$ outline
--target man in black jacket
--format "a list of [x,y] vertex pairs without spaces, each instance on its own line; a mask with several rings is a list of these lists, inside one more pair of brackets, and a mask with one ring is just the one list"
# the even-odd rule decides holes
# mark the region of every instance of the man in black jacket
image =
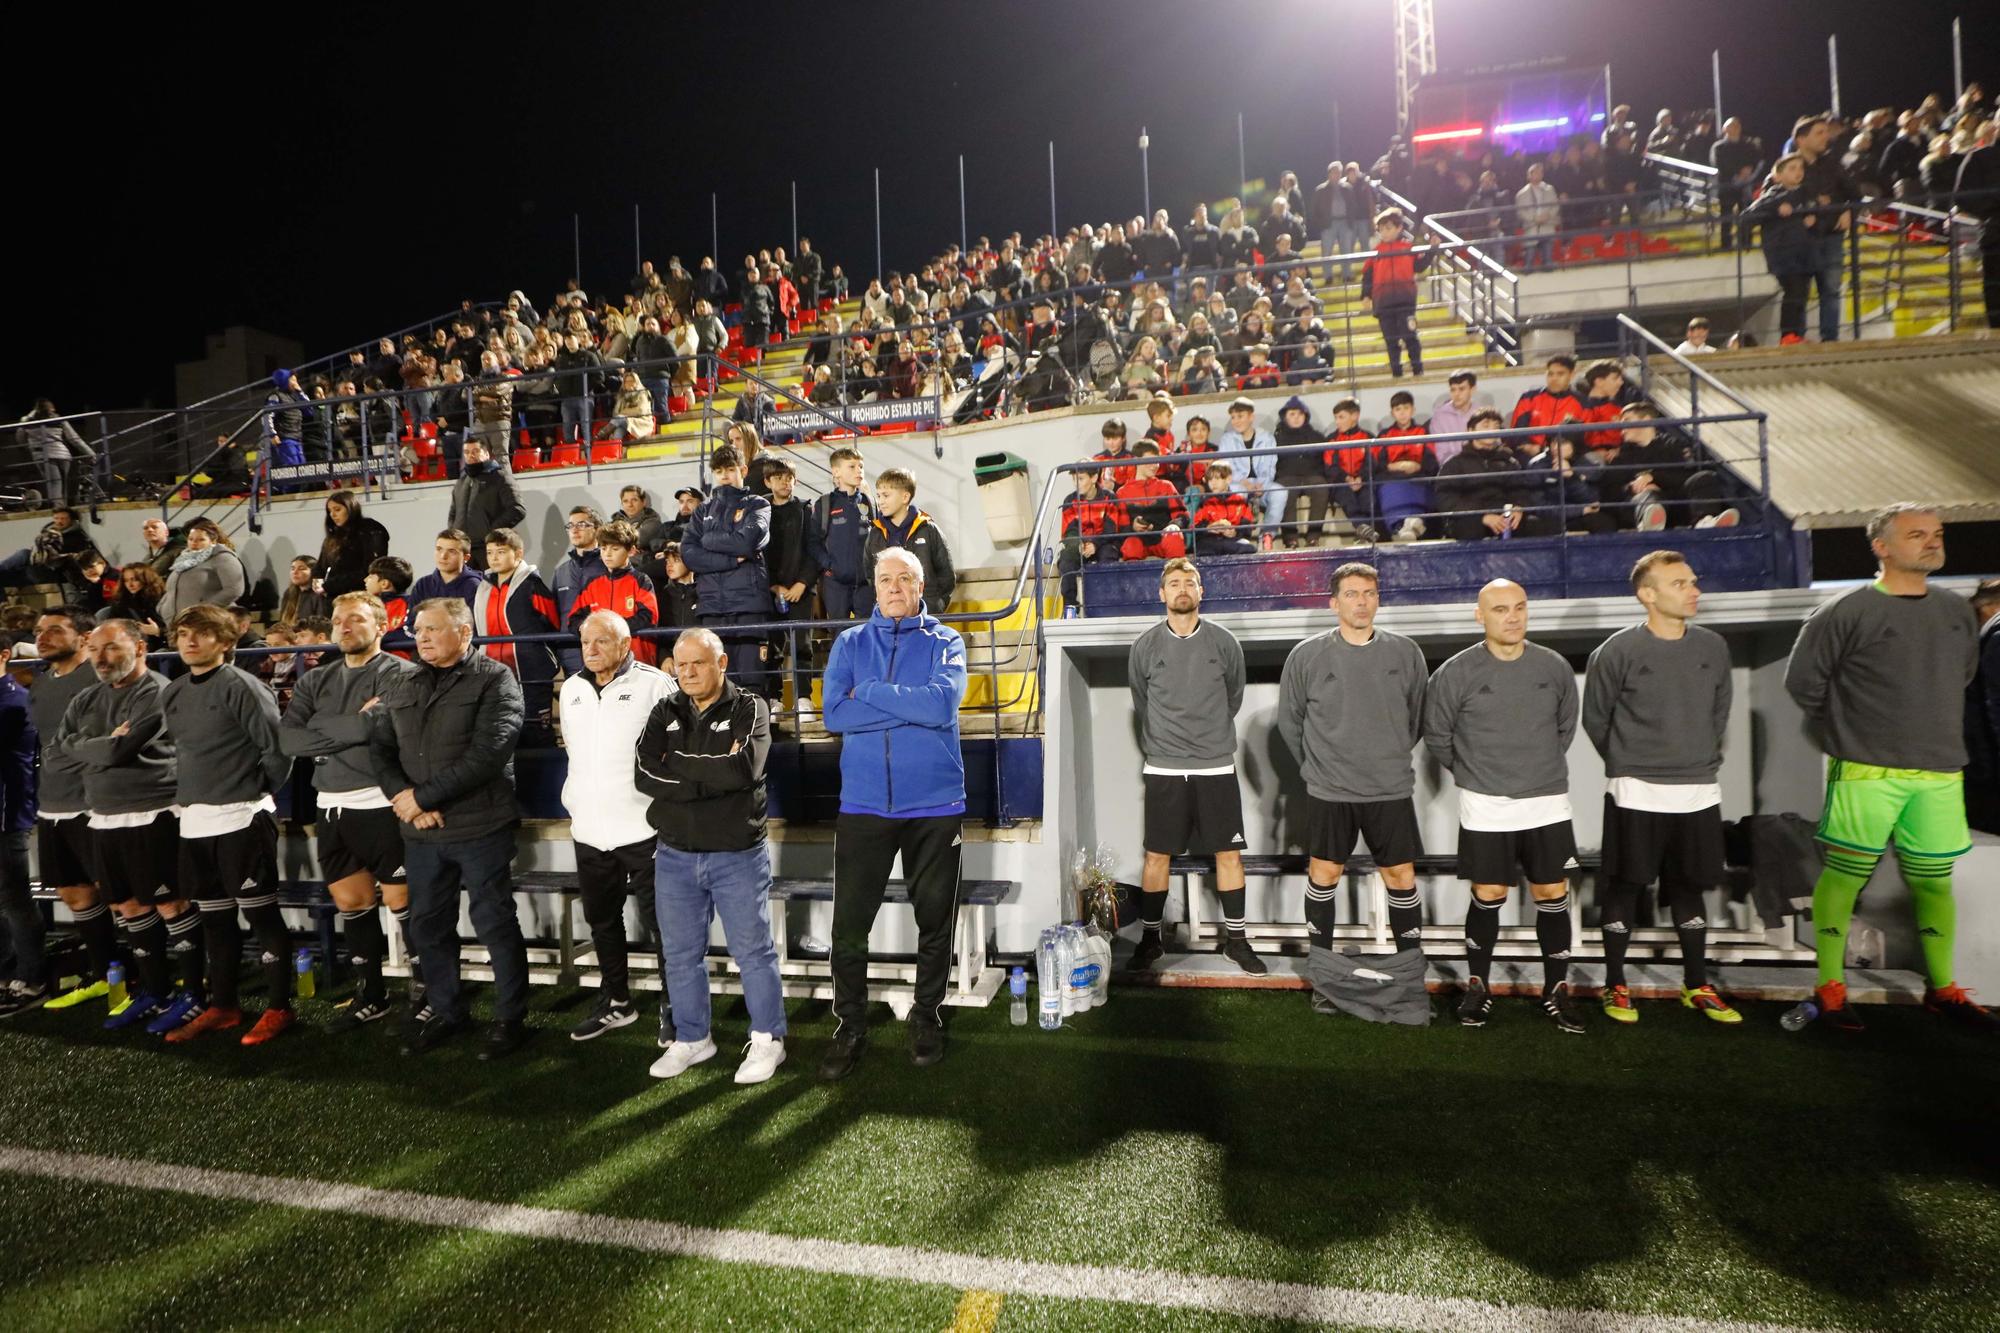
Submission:
[[[795,472],[789,461],[777,456],[766,462],[765,478],[770,490],[770,534],[764,557],[777,616],[803,619],[812,619],[811,591],[818,581],[809,534],[811,514],[805,502],[794,497]],[[791,660],[795,691],[795,707],[809,704],[810,640],[804,632],[794,631],[775,634],[772,650],[776,662]]]
[[1983,270],[1983,294],[1988,328],[2000,328],[2000,144],[1993,141],[1989,130],[1981,139],[1983,145],[1966,154],[1956,178],[1956,203],[1960,210],[1981,220],[1979,239]]
[[648,314],[641,319],[641,330],[631,341],[625,360],[636,369],[651,398],[657,423],[662,426],[673,420],[669,404],[672,368],[669,363],[675,354],[672,344],[662,332],[658,316]]
[[1710,147],[1709,160],[1716,170],[1717,195],[1721,222],[1721,246],[1727,250],[1733,243],[1748,246],[1748,233],[1745,229],[1738,240],[1732,240],[1732,218],[1743,210],[1759,179],[1764,160],[1763,148],[1759,141],[1744,134],[1741,120],[1732,116],[1724,122],[1722,136]]
[[809,315],[816,311],[820,300],[823,269],[822,257],[812,249],[810,238],[800,236],[798,254],[794,257],[793,268],[794,283],[799,293],[802,310]]
[[[1446,533],[1455,541],[1505,536],[1532,530],[1523,510],[1530,490],[1518,455],[1502,440],[1490,437],[1474,439],[1442,467],[1434,484],[1435,503],[1445,516]],[[1497,430],[1505,425],[1497,409],[1482,409],[1468,419],[1467,430]]]
[[1841,164],[1838,153],[1831,150],[1832,123],[1824,117],[1805,117],[1795,125],[1794,147],[1805,160],[1804,190],[1822,207],[1819,266],[1813,278],[1818,295],[1820,340],[1827,343],[1837,341],[1841,324],[1841,296],[1849,232],[1853,224],[1852,204],[1860,197],[1860,189]]
[[453,489],[447,526],[464,531],[470,544],[468,559],[475,570],[486,570],[485,552],[488,534],[497,529],[511,529],[521,524],[527,512],[511,474],[494,460],[482,438],[468,437],[464,445],[464,468]]
[[506,665],[471,650],[472,615],[463,599],[438,597],[418,606],[412,627],[422,668],[388,684],[370,720],[370,758],[379,785],[403,823],[411,905],[411,935],[422,964],[428,1003],[405,1034],[405,1053],[428,1052],[465,1029],[469,1023],[459,985],[459,888],[469,889],[472,923],[491,960],[496,986],[495,1018],[479,1053],[482,1060],[500,1059],[518,1048],[526,1038],[527,960],[513,897],[510,870],[519,815],[514,793],[513,758],[524,721],[521,687]]

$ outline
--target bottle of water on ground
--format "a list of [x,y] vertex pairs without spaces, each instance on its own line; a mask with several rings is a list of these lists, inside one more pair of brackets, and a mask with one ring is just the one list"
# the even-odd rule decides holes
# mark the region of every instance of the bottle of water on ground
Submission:
[[316,993],[316,981],[311,949],[302,947],[298,949],[294,959],[295,975],[295,993],[298,999],[312,999]]
[[1059,1028],[1062,1022],[1062,994],[1064,988],[1060,981],[1059,948],[1055,930],[1051,928],[1041,931],[1037,949],[1039,1025],[1043,1030],[1053,1030]]
[[114,1012],[126,1003],[129,997],[126,983],[124,962],[117,960],[109,962],[106,973],[109,1007]]
[[1096,983],[1099,970],[1095,950],[1083,925],[1079,923],[1068,928],[1072,944],[1073,958],[1071,973],[1072,1003],[1076,1012],[1086,1012],[1096,1004]]
[[1073,976],[1076,965],[1075,942],[1071,928],[1065,923],[1055,927],[1057,958],[1056,983],[1062,1013],[1065,1018],[1080,1012],[1077,1004]]
[[1010,1001],[1010,1022],[1015,1027],[1025,1026],[1027,1022],[1027,1012],[1026,995],[1027,983],[1024,967],[1016,966],[1011,971],[1009,979]]
[[1780,1018],[1781,1027],[1788,1032],[1797,1032],[1806,1028],[1818,1018],[1820,1011],[1816,1002],[1809,998],[1788,1009]]
[[1086,944],[1095,969],[1092,991],[1092,1007],[1101,1007],[1108,1002],[1109,981],[1112,969],[1112,950],[1110,938],[1093,922],[1086,928]]

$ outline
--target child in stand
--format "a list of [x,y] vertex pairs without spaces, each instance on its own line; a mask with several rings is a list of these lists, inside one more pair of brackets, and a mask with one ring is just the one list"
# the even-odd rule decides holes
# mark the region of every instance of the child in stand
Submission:
[[413,657],[414,641],[405,625],[409,611],[407,594],[414,577],[412,567],[400,557],[386,556],[371,562],[364,579],[364,590],[382,599],[387,613],[387,628],[382,642],[384,649],[407,659]]
[[[262,656],[257,663],[254,672],[266,681],[275,696],[281,713],[287,710],[299,673],[299,654],[288,652],[275,652]],[[294,627],[280,623],[271,626],[265,634],[264,645],[273,648],[286,648],[293,644]]]
[[1190,521],[1190,529],[1196,553],[1201,556],[1253,554],[1258,550],[1254,535],[1259,520],[1248,501],[1233,485],[1233,469],[1229,463],[1219,462],[1207,465],[1204,493]]
[[[1423,515],[1430,510],[1430,487],[1427,478],[1437,475],[1438,463],[1429,444],[1378,444],[1369,451],[1372,506],[1378,527],[1397,541],[1415,541],[1424,535],[1426,527]],[[1391,421],[1376,437],[1386,441],[1427,434],[1429,429],[1415,422],[1413,395],[1400,390],[1391,396]]]
[[1335,402],[1333,429],[1328,443],[1345,446],[1326,450],[1322,455],[1329,489],[1326,505],[1310,519],[1324,531],[1324,516],[1337,506],[1341,510],[1359,541],[1376,541],[1368,448],[1365,443],[1373,438],[1368,432],[1359,428],[1360,403],[1351,397]]
[[1187,515],[1177,488],[1159,477],[1158,446],[1144,440],[1133,449],[1135,478],[1119,488],[1117,496],[1132,533],[1121,544],[1121,556],[1127,560],[1180,557],[1187,552],[1183,529]]
[[1416,274],[1431,266],[1432,254],[1415,255],[1402,213],[1390,208],[1375,217],[1375,253],[1363,266],[1361,311],[1374,313],[1387,350],[1392,377],[1399,378],[1403,375],[1402,353],[1407,348],[1412,374],[1423,374],[1421,345],[1414,322],[1418,296]]
[[1166,460],[1176,452],[1176,438],[1172,429],[1173,401],[1170,395],[1162,392],[1154,394],[1147,402],[1145,409],[1148,419],[1148,427],[1142,438],[1156,445],[1162,458],[1159,476],[1183,489],[1186,485],[1184,466]]
[[1268,345],[1260,342],[1247,349],[1248,366],[1244,374],[1238,377],[1237,385],[1240,391],[1255,389],[1280,387],[1284,381],[1281,371],[1271,360],[1271,352]]

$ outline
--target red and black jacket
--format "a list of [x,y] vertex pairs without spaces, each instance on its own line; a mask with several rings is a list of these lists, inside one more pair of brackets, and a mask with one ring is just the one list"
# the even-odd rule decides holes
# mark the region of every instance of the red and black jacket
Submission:
[[1153,443],[1159,448],[1159,476],[1180,486],[1186,486],[1184,465],[1168,461],[1168,456],[1176,452],[1175,436],[1170,428],[1149,427],[1142,439]]
[[1100,486],[1114,491],[1134,479],[1136,475],[1136,458],[1128,449],[1114,453],[1107,450],[1093,456],[1093,461],[1115,461],[1121,465],[1100,470]]
[[[1435,475],[1438,467],[1434,452],[1427,443],[1378,445],[1370,449],[1370,469],[1377,480],[1408,480]],[[1403,437],[1427,435],[1428,427],[1413,423],[1408,426],[1390,426],[1379,433],[1378,439],[1386,441]],[[1386,472],[1387,464],[1411,461],[1420,464],[1420,472],[1411,476]]]
[[1161,477],[1134,479],[1119,488],[1118,497],[1126,527],[1133,526],[1132,520],[1143,519],[1152,531],[1161,531],[1170,524],[1184,523],[1185,511],[1179,488]]
[[1283,383],[1282,372],[1276,364],[1267,362],[1264,366],[1251,366],[1244,374],[1237,377],[1237,386],[1239,390],[1281,387]]
[[1351,447],[1326,450],[1321,456],[1332,481],[1358,479],[1366,475],[1369,450],[1364,444],[1354,446],[1351,442],[1366,442],[1374,438],[1370,433],[1357,427],[1338,431],[1329,437],[1328,443],[1350,443]]
[[1063,502],[1061,516],[1061,532],[1065,542],[1100,541],[1113,534],[1121,532],[1126,526],[1122,508],[1117,499],[1101,488],[1088,500],[1075,492]]
[[1361,291],[1362,299],[1372,301],[1376,314],[1390,308],[1413,309],[1417,303],[1416,274],[1430,267],[1433,257],[1430,252],[1414,256],[1411,243],[1405,236],[1376,246],[1375,255],[1364,262]]
[[[1583,411],[1579,419],[1590,422],[1615,423],[1620,417],[1622,405],[1614,398],[1589,397],[1583,400]],[[1620,446],[1623,441],[1622,427],[1614,427],[1610,429],[1585,432],[1575,451],[1579,458],[1584,450]]]
[[[473,610],[475,631],[481,637],[556,633],[562,630],[556,597],[531,564],[519,563],[504,583],[489,571],[476,592]],[[523,682],[543,682],[555,679],[558,645],[547,643],[490,643],[483,646],[484,654],[509,667]]]
[[1193,515],[1191,526],[1197,530],[1203,530],[1213,523],[1225,523],[1237,528],[1239,537],[1257,526],[1258,518],[1242,493],[1232,492],[1206,495]]
[[595,610],[607,610],[622,617],[633,631],[632,646],[635,658],[649,665],[657,663],[657,646],[653,641],[640,638],[639,632],[659,625],[658,602],[650,579],[628,567],[623,570],[596,575],[577,595],[566,629],[572,633],[580,631],[583,621]]
[[[1586,408],[1582,398],[1571,389],[1556,393],[1542,387],[1521,394],[1510,420],[1511,427],[1522,429],[1531,428],[1539,429],[1569,421],[1585,420]],[[1512,447],[1519,449],[1526,445],[1546,445],[1547,437],[1538,436],[1528,440],[1517,439],[1509,442]]]
[[407,596],[397,595],[383,599],[387,619],[385,633],[382,641],[384,649],[406,660],[413,660],[414,640],[406,625],[409,610]]

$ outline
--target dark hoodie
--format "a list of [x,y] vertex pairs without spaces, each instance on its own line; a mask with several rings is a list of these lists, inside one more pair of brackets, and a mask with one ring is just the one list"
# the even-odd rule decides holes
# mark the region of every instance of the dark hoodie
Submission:
[[360,495],[350,492],[344,494],[343,503],[349,507],[350,518],[345,526],[335,528],[329,520],[319,559],[314,569],[315,576],[323,581],[323,593],[329,602],[345,593],[362,591],[369,564],[389,554],[389,533],[379,521],[364,516]]
[[[1312,422],[1309,408],[1299,396],[1292,396],[1283,406],[1279,414],[1279,422],[1273,432],[1273,440],[1278,447],[1322,442],[1326,437]],[[1319,454],[1310,451],[1291,455],[1279,455],[1276,460],[1276,482],[1282,486],[1312,485],[1324,482],[1324,468]],[[1304,424],[1295,428],[1288,423],[1287,414],[1296,408],[1304,414]]]

